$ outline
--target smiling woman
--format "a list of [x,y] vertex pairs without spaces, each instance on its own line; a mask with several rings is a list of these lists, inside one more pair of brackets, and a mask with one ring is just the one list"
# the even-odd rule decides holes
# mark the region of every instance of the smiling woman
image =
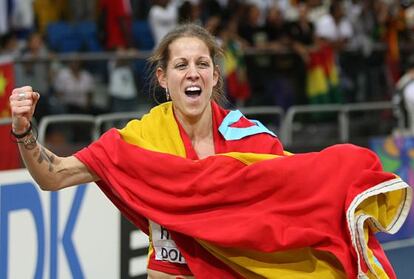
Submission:
[[276,135],[257,121],[249,120],[238,111],[227,111],[217,103],[222,95],[222,82],[217,62],[222,53],[214,38],[202,27],[190,24],[181,26],[166,35],[152,56],[154,82],[163,88],[171,100],[155,107],[140,120],[132,120],[121,130],[111,129],[95,142],[70,157],[59,157],[37,143],[31,131],[31,121],[39,95],[29,86],[14,89],[10,98],[13,121],[13,131],[23,159],[31,174],[43,190],[53,190],[94,181],[127,218],[149,236],[148,277],[157,279],[196,278],[374,278],[396,278],[373,232],[381,229],[393,232],[400,227],[407,214],[411,199],[410,187],[394,175],[383,172],[376,156],[368,150],[350,145],[332,147],[321,152],[294,155],[286,153]]

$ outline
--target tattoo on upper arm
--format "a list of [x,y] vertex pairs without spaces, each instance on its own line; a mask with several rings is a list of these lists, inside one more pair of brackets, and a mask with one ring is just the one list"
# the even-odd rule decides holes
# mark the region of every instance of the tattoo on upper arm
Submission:
[[54,160],[55,162],[55,158],[54,154],[48,154],[46,150],[42,147],[40,147],[40,152],[37,161],[40,165],[43,161],[47,162],[48,166],[49,173],[50,172],[52,172],[54,170],[53,165]]

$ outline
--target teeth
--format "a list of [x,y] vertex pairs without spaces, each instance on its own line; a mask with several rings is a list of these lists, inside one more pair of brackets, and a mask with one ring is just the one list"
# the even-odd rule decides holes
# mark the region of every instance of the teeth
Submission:
[[193,86],[189,87],[185,90],[188,91],[197,91],[201,90],[201,88],[196,86]]

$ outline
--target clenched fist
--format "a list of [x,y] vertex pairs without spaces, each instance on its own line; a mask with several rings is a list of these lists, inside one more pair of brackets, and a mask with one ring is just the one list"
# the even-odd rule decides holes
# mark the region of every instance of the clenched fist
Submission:
[[32,87],[28,86],[23,86],[25,87],[16,88],[13,90],[11,95],[9,99],[12,116],[12,128],[14,133],[18,134],[22,134],[28,129],[34,113],[36,105],[40,97],[39,93],[33,91]]

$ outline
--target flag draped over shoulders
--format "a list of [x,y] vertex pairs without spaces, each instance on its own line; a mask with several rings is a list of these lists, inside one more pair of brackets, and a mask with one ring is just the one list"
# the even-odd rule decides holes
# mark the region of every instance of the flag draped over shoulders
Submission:
[[196,278],[357,278],[396,278],[391,267],[373,233],[379,230],[393,232],[399,228],[407,215],[411,200],[410,187],[393,174],[382,172],[378,158],[369,150],[351,145],[337,145],[318,152],[286,156],[282,155],[238,152],[223,153],[200,160],[185,159],[185,150],[178,126],[173,115],[171,102],[154,109],[140,121],[133,121],[120,131],[113,129],[104,134],[99,140],[75,155],[101,178],[97,183],[105,193],[127,217],[144,231],[148,232],[146,220],[153,220],[168,229]]

